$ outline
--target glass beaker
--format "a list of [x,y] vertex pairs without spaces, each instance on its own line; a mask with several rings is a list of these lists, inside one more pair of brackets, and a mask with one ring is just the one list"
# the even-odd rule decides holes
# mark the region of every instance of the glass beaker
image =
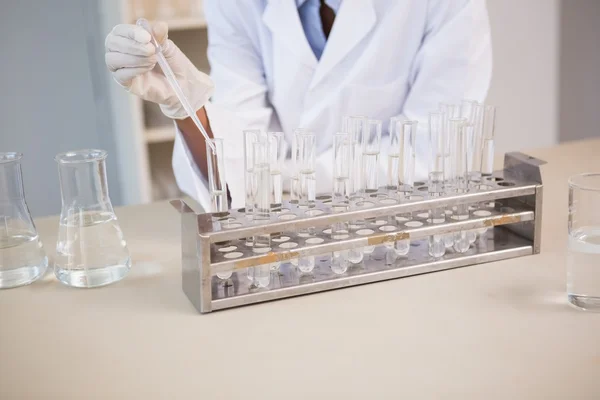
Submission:
[[57,155],[55,159],[58,164],[62,202],[62,206],[59,224],[59,232],[56,249],[55,274],[59,281],[69,286],[78,287],[94,287],[103,286],[120,280],[129,272],[131,264],[129,252],[110,200],[108,192],[105,161],[107,154],[101,150],[78,150]]
[[568,301],[575,306],[585,310],[600,311],[600,178],[600,173],[586,173],[570,177],[568,182],[569,186],[568,248],[567,253],[567,289]]
[[44,274],[47,268],[48,261],[26,203],[24,194],[21,165],[22,153],[0,153],[0,289],[15,287],[31,283]]

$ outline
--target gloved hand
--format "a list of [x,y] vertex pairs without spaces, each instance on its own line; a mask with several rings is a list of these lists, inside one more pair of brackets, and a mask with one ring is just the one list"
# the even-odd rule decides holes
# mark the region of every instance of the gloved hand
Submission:
[[[158,66],[155,47],[151,43],[151,36],[145,29],[136,25],[123,24],[115,26],[106,38],[105,45],[106,50],[105,61],[115,80],[128,91],[146,100],[159,104],[162,111],[167,117],[174,119],[181,119],[186,118],[187,114],[179,102],[174,92],[169,85],[166,78]],[[191,103],[192,107],[197,110],[205,104],[213,93],[214,85],[209,76],[199,71],[173,42],[167,39],[168,27],[166,23],[158,22],[153,25],[154,36],[163,48],[163,53],[177,78],[178,82]]]

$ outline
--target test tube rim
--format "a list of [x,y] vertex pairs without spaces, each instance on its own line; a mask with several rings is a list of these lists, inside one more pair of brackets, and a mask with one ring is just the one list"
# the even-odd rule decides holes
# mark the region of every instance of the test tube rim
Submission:
[[23,153],[17,152],[0,152],[0,164],[10,163],[15,162],[21,161],[23,157]]
[[[99,149],[77,149],[79,150],[74,150],[57,154],[54,159],[57,163],[62,164],[74,164],[87,163],[97,161],[104,161],[107,157],[107,151]],[[84,158],[77,159],[74,157],[82,157]]]

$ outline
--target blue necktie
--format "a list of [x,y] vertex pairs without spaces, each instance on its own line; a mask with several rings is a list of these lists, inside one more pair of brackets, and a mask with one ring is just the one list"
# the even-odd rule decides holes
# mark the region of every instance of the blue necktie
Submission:
[[320,0],[307,0],[299,9],[299,13],[303,28],[308,42],[317,59],[319,60],[323,52],[327,40],[323,31],[322,23],[320,13]]

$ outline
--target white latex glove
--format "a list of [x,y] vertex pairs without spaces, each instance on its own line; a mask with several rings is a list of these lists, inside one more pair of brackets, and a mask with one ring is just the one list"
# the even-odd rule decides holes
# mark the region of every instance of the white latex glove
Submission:
[[[157,64],[155,47],[150,43],[151,35],[140,26],[127,24],[116,25],[106,38],[105,43],[106,52],[105,61],[115,80],[128,91],[146,100],[159,104],[162,111],[167,117],[174,119],[185,119],[187,115]],[[154,36],[163,48],[163,53],[176,76],[181,87],[188,98],[192,107],[197,110],[205,104],[213,93],[214,85],[209,76],[199,71],[183,53],[172,41],[167,39],[168,27],[166,23],[158,22],[153,25]]]

